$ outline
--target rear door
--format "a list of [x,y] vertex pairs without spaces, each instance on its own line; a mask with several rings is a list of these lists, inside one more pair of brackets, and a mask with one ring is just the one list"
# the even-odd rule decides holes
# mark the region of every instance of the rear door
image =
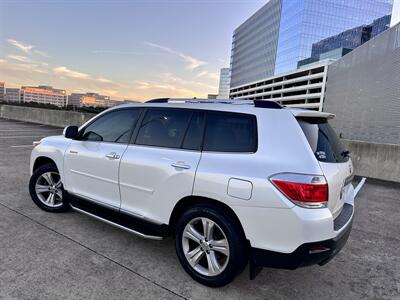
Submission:
[[327,118],[299,117],[297,119],[306,136],[311,148],[315,155],[328,182],[329,192],[329,196],[328,207],[335,218],[340,213],[347,194],[352,192],[351,183],[353,172],[353,166],[348,152],[343,146],[340,140],[335,132],[329,124]]
[[196,171],[201,155],[200,149],[203,132],[203,112],[183,109],[152,108],[147,110],[143,120],[139,127],[134,144],[130,144],[122,158],[120,172],[121,212],[149,219],[168,223],[170,213],[177,201],[192,194],[193,184]]

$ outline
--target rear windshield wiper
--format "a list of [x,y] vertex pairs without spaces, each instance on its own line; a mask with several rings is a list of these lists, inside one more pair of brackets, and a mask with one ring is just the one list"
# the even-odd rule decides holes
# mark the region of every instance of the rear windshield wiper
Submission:
[[345,150],[340,153],[342,157],[349,157],[350,155],[350,151],[349,150]]

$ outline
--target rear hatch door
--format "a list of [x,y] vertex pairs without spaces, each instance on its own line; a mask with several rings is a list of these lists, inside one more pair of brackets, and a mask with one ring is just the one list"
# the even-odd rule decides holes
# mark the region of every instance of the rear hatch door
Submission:
[[334,218],[339,215],[342,209],[343,205],[348,193],[352,191],[350,188],[353,172],[353,168],[349,153],[344,147],[336,133],[327,121],[335,116],[334,115],[325,113],[305,111],[307,112],[295,114],[297,120],[303,131],[314,154],[319,163],[328,183],[329,193],[328,207],[333,214]]

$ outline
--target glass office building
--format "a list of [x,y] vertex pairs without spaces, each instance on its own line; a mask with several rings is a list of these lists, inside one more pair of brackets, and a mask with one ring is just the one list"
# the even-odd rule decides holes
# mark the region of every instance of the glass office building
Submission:
[[352,50],[360,46],[380,33],[386,30],[390,27],[390,23],[391,15],[387,15],[374,20],[372,24],[359,26],[345,31],[312,44],[311,57],[307,58],[303,60],[299,60],[297,66],[298,68],[305,65],[328,58],[338,59]]
[[393,0],[270,0],[257,12],[235,30],[233,37],[231,59],[231,88],[237,86],[252,82],[274,75],[278,75],[296,69],[299,61],[311,57],[312,44],[350,29],[371,23],[383,16],[391,14]]

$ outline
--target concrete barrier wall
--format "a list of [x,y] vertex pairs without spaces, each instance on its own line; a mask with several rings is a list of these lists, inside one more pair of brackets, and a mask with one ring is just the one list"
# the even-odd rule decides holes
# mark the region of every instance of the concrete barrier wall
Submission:
[[382,144],[367,142],[348,140],[341,140],[350,151],[355,170],[355,174],[361,176],[396,182],[400,182],[400,145],[390,144]]
[[6,105],[0,105],[0,117],[8,119],[44,124],[59,127],[64,127],[70,125],[75,125],[79,126],[96,114],[78,112],[59,110],[37,108],[20,106]]

